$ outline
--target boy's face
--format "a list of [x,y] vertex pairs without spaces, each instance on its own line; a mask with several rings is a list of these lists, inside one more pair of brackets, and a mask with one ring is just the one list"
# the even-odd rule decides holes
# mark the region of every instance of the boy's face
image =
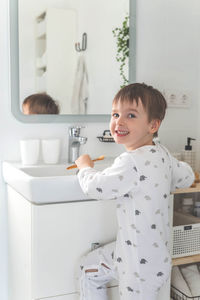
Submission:
[[111,133],[114,138],[116,143],[120,144],[124,144],[127,150],[130,151],[138,148],[145,145],[152,145],[153,133],[157,132],[160,125],[160,120],[154,120],[150,122],[148,120],[148,116],[140,99],[137,106],[136,100],[132,103],[127,102],[121,103],[119,100],[117,103],[113,103],[112,110],[112,114],[110,124],[110,129]]

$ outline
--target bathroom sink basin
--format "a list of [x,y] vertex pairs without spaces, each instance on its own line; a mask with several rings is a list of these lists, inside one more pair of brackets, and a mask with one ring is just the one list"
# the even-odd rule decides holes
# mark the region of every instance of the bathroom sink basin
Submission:
[[[66,168],[69,164],[46,165],[24,166],[19,163],[3,162],[3,176],[6,183],[23,196],[29,201],[36,204],[40,204],[55,203],[76,201],[85,200],[89,197],[83,194],[76,175],[77,169],[66,170]],[[96,162],[95,165],[95,169],[99,170],[99,171],[104,169],[111,165],[115,158],[106,158],[105,160]]]

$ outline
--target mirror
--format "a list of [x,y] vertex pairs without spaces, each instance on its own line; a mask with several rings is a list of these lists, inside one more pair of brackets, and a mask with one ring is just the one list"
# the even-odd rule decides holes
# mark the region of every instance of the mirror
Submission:
[[[135,33],[135,1],[123,0],[102,1],[82,0],[73,1],[69,0],[37,0],[33,1],[19,0],[10,0],[11,30],[11,58],[12,112],[18,119],[24,122],[73,122],[108,121],[110,109],[113,97],[123,83],[120,73],[120,64],[116,61],[117,49],[117,41],[112,31],[117,27],[121,27],[125,17],[129,14],[129,54],[131,58],[127,62],[125,68],[125,75],[132,83],[135,79],[135,44],[133,40]],[[32,94],[44,92],[48,93],[59,105],[61,115],[24,115],[21,110],[23,99]]]

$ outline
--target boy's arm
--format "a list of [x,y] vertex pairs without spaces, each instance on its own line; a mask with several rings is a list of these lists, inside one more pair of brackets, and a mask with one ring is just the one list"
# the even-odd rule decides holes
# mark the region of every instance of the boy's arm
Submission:
[[137,187],[138,183],[138,179],[137,170],[133,161],[128,154],[125,153],[116,159],[114,163],[111,167],[106,169],[103,171],[99,172],[92,168],[88,167],[81,169],[78,174],[78,178],[82,189],[86,194],[95,199],[114,199],[123,195],[129,192],[134,186]]
[[186,188],[191,186],[194,181],[195,178],[194,173],[191,167],[187,163],[180,161],[179,162],[176,158],[172,157],[172,177],[171,188],[171,192],[175,191],[178,188]]

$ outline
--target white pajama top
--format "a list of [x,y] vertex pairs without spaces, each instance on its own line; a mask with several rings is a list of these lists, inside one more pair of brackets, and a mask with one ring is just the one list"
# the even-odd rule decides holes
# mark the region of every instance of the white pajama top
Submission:
[[[132,151],[123,153],[116,158],[112,166],[100,172],[94,169],[89,167],[81,169],[78,175],[79,182],[83,191],[92,198],[97,199],[116,199],[117,216],[119,228],[116,245],[116,255],[115,260],[119,277],[120,289],[130,294],[135,291],[139,293],[143,290],[151,288],[153,291],[157,291],[167,279],[169,275],[171,266],[171,260],[169,252],[169,239],[170,233],[168,211],[170,193],[177,188],[185,188],[190,186],[194,180],[194,175],[190,165],[175,159],[164,146],[158,144],[144,146]],[[126,299],[130,299],[127,295]]]

